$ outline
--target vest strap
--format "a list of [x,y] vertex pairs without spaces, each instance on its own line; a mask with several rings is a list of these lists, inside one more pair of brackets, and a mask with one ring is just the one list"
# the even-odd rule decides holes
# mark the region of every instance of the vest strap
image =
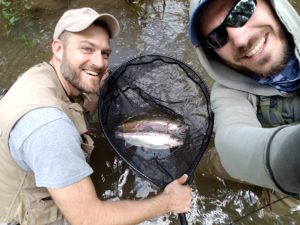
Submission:
[[283,109],[282,99],[275,96],[269,97],[263,96],[259,96],[259,104],[261,111],[261,113],[265,123],[270,127],[274,127],[282,125],[286,124],[282,116],[282,107]]

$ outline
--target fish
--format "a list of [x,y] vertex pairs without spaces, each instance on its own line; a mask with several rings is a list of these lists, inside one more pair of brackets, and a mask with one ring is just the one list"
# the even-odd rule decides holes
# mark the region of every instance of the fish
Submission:
[[132,132],[155,132],[167,134],[171,134],[175,136],[182,137],[184,137],[188,129],[188,126],[182,122],[178,120],[167,118],[169,117],[158,116],[154,116],[148,117],[144,116],[142,117],[135,117],[128,120],[118,126],[118,131],[121,132],[127,133]]
[[155,132],[116,132],[116,138],[122,139],[128,144],[133,146],[142,147],[146,149],[153,149],[158,150],[169,149],[180,146],[183,144],[183,140],[179,138],[175,137],[170,134]]
[[293,213],[296,212],[299,212],[300,210],[300,205],[298,205],[294,207],[289,210]]

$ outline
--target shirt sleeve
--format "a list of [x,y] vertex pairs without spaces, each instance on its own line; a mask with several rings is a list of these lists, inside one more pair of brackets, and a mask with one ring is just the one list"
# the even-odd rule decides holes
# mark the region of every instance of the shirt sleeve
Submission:
[[40,108],[29,112],[19,120],[10,133],[9,142],[10,149],[12,156],[19,166],[26,171],[31,171],[34,173],[37,187],[58,188],[64,187],[79,181],[84,178],[90,175],[93,171],[92,169],[86,161],[84,154],[81,148],[81,138],[74,125],[64,112],[56,108]]
[[256,109],[249,99],[249,93],[244,92],[228,88],[217,83],[215,83],[212,88],[211,97],[212,111],[213,109],[215,120],[214,119],[215,133],[215,146],[220,158],[223,167],[232,177],[237,179],[268,188],[274,189],[274,184],[270,177],[269,172],[266,167],[266,157],[267,148],[273,135],[279,128],[262,128],[262,127],[257,118]]

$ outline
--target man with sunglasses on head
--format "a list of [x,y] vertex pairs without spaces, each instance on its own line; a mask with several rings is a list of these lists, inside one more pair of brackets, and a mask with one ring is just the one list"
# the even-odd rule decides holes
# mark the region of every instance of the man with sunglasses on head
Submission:
[[243,181],[293,196],[299,196],[300,190],[300,92],[300,22],[299,15],[287,0],[191,0],[190,9],[189,35],[192,43],[196,48],[197,55],[202,65],[210,76],[215,82],[212,88],[211,97],[212,108],[215,115],[215,146],[222,165],[231,178]]

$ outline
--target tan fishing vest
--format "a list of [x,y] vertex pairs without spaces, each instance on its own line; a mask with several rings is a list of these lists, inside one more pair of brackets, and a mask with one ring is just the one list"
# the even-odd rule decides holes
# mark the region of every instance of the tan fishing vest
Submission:
[[[93,142],[89,136],[85,134],[87,130],[83,109],[80,104],[72,102],[67,96],[52,66],[47,63],[42,63],[31,68],[20,77],[0,101],[0,222],[17,222],[23,225],[42,225],[51,223],[62,218],[62,214],[52,200],[46,188],[37,188],[35,185],[35,179],[33,173],[23,171],[16,163],[11,156],[8,146],[8,140],[10,131],[17,121],[26,113],[34,109],[44,107],[55,107],[64,111],[73,122],[79,132],[82,136],[85,142],[82,146],[86,156],[90,155],[93,148]],[[47,141],[47,136],[44,140]]]

